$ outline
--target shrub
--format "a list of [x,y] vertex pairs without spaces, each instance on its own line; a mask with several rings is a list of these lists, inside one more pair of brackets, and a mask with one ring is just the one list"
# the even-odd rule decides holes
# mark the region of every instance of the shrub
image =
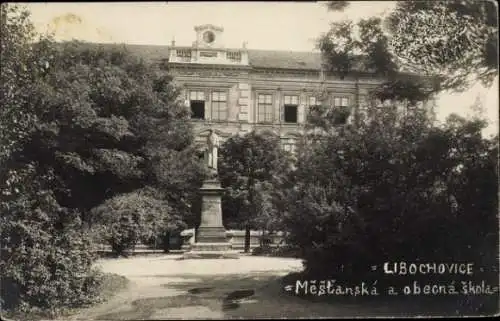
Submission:
[[59,206],[52,194],[45,187],[51,180],[50,172],[43,175],[37,173],[33,165],[20,165],[7,173],[8,187],[0,189],[1,237],[1,255],[0,266],[2,287],[1,292],[2,307],[7,311],[28,312],[47,312],[54,315],[66,309],[98,301],[100,275],[98,271],[91,268],[95,258],[93,242],[89,233],[82,226],[78,212]]
[[271,255],[277,257],[283,257],[300,258],[301,256],[301,249],[295,246],[286,244],[287,245],[280,246],[272,250]]
[[110,244],[113,252],[117,255],[127,255],[127,251],[132,249],[139,240],[149,239],[163,233],[168,230],[176,229],[182,226],[182,222],[174,215],[169,215],[170,208],[167,202],[156,198],[145,190],[139,190],[134,192],[119,195],[108,200],[93,210],[93,215],[97,221],[104,227],[104,238]]
[[47,240],[50,245],[50,251],[45,251],[43,244],[21,248],[2,269],[2,295],[3,307],[7,310],[15,310],[20,312],[57,314],[68,309],[87,305],[98,301],[101,276],[99,271],[91,267],[94,258],[90,246],[89,240],[83,233],[76,232],[51,237]]

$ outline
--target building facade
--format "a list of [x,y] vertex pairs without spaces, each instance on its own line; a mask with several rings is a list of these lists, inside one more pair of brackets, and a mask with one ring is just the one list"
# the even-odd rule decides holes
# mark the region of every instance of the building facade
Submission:
[[342,79],[325,71],[320,52],[273,51],[248,49],[244,43],[241,48],[225,48],[224,43],[224,28],[212,25],[201,25],[194,28],[194,42],[188,46],[176,45],[174,41],[169,47],[153,46],[131,46],[156,60],[166,64],[175,81],[182,89],[183,98],[191,113],[197,136],[196,140],[201,143],[208,132],[208,128],[213,128],[223,140],[233,135],[247,133],[253,130],[272,130],[281,137],[282,145],[285,150],[294,151],[296,138],[303,132],[309,108],[315,105],[352,108],[351,116],[363,112],[359,106],[365,106],[369,91],[384,81],[374,77],[373,73],[354,68],[354,72]]

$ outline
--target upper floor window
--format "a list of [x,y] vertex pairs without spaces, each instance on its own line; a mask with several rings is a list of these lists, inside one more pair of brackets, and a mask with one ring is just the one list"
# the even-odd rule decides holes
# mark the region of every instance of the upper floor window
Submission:
[[217,92],[212,92],[212,119],[217,120],[226,120],[227,118],[227,97],[226,92],[219,92],[215,91]]
[[272,122],[273,120],[273,112],[272,95],[270,94],[259,94],[258,96],[257,107],[257,118],[258,122]]
[[347,97],[343,97],[335,96],[334,99],[334,107],[349,107],[349,98]]
[[205,119],[205,96],[203,91],[190,91],[190,100],[191,114],[191,118],[196,119]]
[[317,106],[321,105],[318,99],[314,96],[310,96],[308,102],[308,106],[313,107],[313,106]]
[[339,124],[348,124],[352,122],[351,112],[348,107],[350,106],[349,99],[348,97],[335,96],[334,99],[334,108],[341,108],[339,113],[336,117],[336,123]]
[[298,96],[285,95],[284,98],[284,121],[288,123],[297,123],[298,115]]

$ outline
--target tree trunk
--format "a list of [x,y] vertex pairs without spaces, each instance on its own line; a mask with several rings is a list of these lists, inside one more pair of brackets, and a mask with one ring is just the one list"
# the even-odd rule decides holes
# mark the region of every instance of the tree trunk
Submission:
[[248,223],[245,227],[245,239],[244,252],[247,253],[250,251],[250,226]]
[[245,247],[244,252],[247,253],[250,251],[250,225],[248,221],[255,213],[255,207],[253,201],[254,201],[253,194],[253,189],[254,185],[253,178],[253,168],[250,175],[249,176],[248,184],[247,189],[248,187],[248,197],[250,208],[250,212],[247,213],[247,222],[245,228]]
[[170,232],[166,232],[163,236],[163,249],[165,253],[169,253],[170,247]]

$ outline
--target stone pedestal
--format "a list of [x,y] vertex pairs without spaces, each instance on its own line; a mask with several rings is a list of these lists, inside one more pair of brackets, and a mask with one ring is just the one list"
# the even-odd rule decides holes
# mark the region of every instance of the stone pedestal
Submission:
[[226,232],[222,220],[222,214],[221,199],[223,190],[220,186],[218,179],[210,179],[205,181],[200,191],[202,199],[201,220],[196,239],[196,243],[192,245],[190,250],[184,254],[184,258],[238,258],[238,251],[231,251],[231,244],[227,241]]

